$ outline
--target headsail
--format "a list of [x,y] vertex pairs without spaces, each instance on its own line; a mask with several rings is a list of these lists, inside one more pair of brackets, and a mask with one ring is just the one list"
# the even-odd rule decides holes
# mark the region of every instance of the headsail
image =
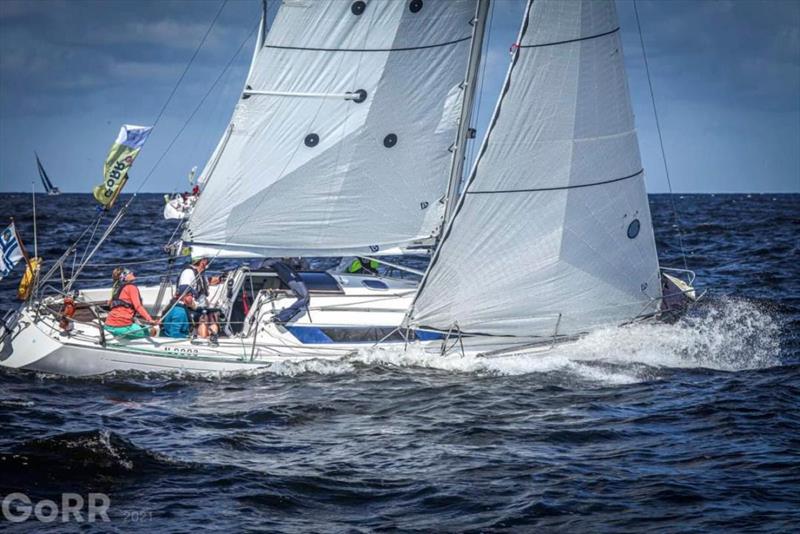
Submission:
[[223,139],[201,175],[208,180],[183,237],[198,252],[232,256],[323,255],[379,254],[397,250],[433,234],[443,217],[443,199],[457,130],[477,0],[391,0],[316,2],[285,0],[262,46],[258,46],[243,94]]
[[606,324],[618,324],[657,309],[660,297],[659,268],[624,65],[614,0],[530,0],[501,97],[468,184],[420,290],[410,316],[410,324],[446,330],[456,325],[461,331],[497,335],[533,336],[572,335]]

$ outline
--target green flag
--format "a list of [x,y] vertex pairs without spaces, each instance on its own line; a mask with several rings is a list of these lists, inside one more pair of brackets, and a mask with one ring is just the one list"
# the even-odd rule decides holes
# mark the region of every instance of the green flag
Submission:
[[128,177],[128,171],[149,135],[152,127],[147,127],[131,125],[123,125],[117,138],[111,148],[104,165],[104,179],[103,183],[94,188],[93,194],[97,201],[107,208],[111,206],[118,196]]

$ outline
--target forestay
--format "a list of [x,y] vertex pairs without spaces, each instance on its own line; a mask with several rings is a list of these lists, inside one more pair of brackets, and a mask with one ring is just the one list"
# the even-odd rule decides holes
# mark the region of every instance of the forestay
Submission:
[[378,254],[398,251],[414,242],[434,235],[441,221],[453,145],[455,140],[477,0],[387,0],[318,2],[298,0],[284,0],[262,47],[258,46],[244,92],[221,143],[200,177],[208,181],[191,217],[183,239],[198,253],[245,257],[249,256]]
[[463,332],[521,336],[573,335],[607,324],[618,324],[658,309],[660,295],[659,268],[623,59],[614,0],[588,0],[576,1],[536,0],[529,3],[502,94],[465,192],[428,272],[411,314],[411,324],[446,330],[455,326]]

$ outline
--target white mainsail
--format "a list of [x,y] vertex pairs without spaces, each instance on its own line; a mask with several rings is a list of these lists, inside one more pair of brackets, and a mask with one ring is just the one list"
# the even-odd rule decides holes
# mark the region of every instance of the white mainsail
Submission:
[[284,0],[263,45],[257,48],[245,90],[223,139],[201,175],[208,181],[182,236],[196,253],[226,256],[330,256],[391,253],[435,234],[443,215],[443,204],[460,112],[477,0],[387,0],[318,2],[307,0]]
[[432,262],[410,314],[409,324],[445,330],[455,327],[463,332],[529,337],[578,334],[606,324],[618,324],[657,310],[661,294],[658,262],[624,65],[614,0],[536,0],[529,3],[500,100],[465,191]]

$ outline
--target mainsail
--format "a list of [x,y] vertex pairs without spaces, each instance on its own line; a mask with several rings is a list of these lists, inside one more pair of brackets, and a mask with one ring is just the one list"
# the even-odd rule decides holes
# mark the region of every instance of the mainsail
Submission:
[[37,154],[35,152],[35,156],[37,165],[37,169],[44,188],[46,193],[51,194],[59,194],[59,189],[53,185],[46,172]]
[[468,184],[421,287],[410,316],[410,325],[494,335],[534,336],[575,335],[606,324],[618,324],[658,309],[661,294],[658,262],[624,65],[614,0],[529,1],[504,88]]
[[330,256],[395,253],[435,234],[443,216],[445,194],[465,87],[464,82],[473,31],[477,0],[390,0],[315,2],[304,0],[284,0],[268,35],[258,44],[245,89],[224,136],[201,175],[208,181],[187,225],[183,240],[192,245],[194,253],[227,256]]

